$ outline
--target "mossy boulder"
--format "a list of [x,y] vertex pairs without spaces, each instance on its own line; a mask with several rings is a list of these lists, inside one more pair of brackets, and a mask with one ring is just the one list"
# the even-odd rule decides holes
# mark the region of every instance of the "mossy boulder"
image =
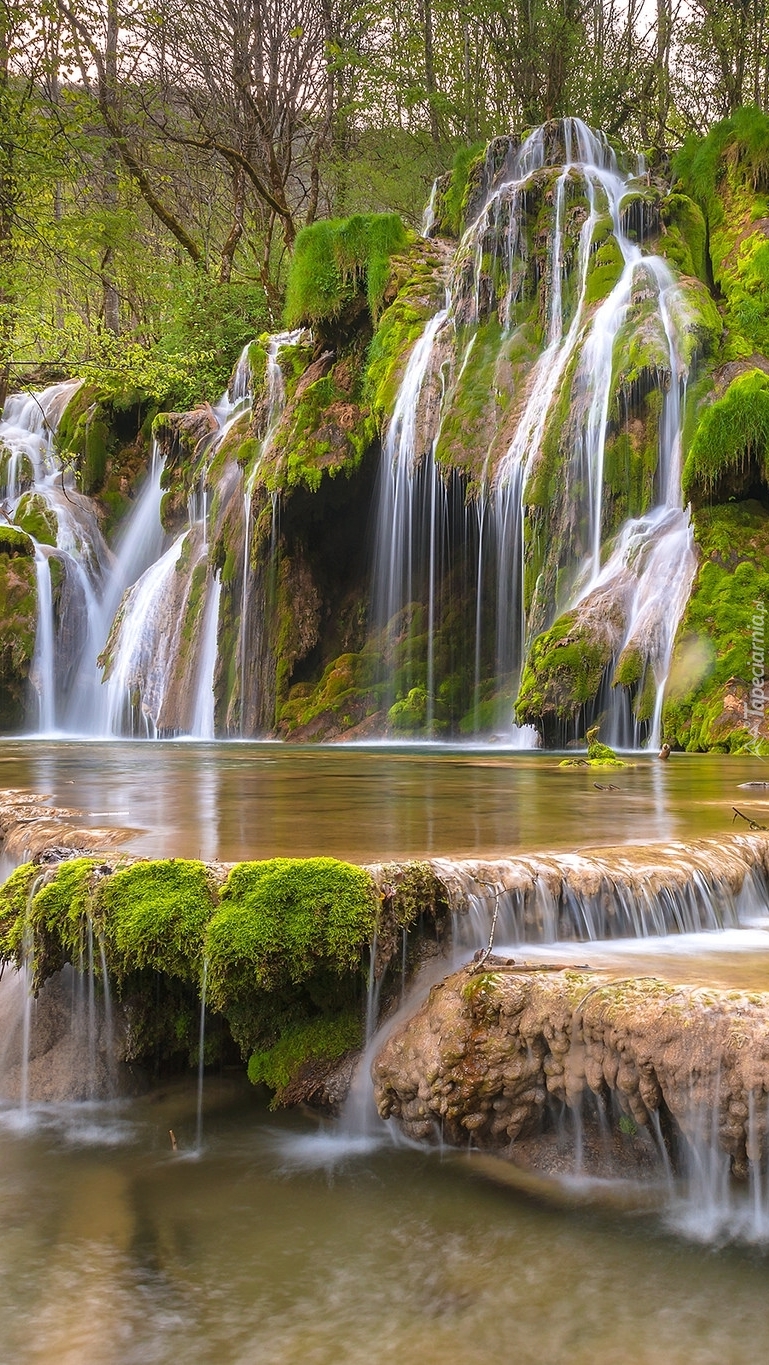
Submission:
[[14,521],[28,537],[31,537],[39,543],[53,547],[57,545],[58,523],[56,512],[44,495],[34,492],[28,492],[22,495],[14,515]]
[[527,656],[515,710],[518,723],[544,724],[551,727],[555,722],[573,721],[584,706],[595,698],[605,671],[613,656],[613,639],[601,630],[596,623],[583,620],[575,610],[560,617],[551,628],[533,641]]
[[128,1020],[127,1057],[141,1061],[193,1059],[204,975],[207,979],[208,1027],[225,1031],[250,1061],[250,1075],[281,1091],[305,1061],[331,1061],[360,1042],[365,957],[383,908],[374,882],[367,870],[329,858],[272,860],[239,864],[230,869],[183,859],[136,861],[114,868],[94,858],[76,858],[44,871],[24,863],[0,889],[0,962],[20,967],[31,943],[36,989],[68,962],[81,971],[92,950],[102,956]]

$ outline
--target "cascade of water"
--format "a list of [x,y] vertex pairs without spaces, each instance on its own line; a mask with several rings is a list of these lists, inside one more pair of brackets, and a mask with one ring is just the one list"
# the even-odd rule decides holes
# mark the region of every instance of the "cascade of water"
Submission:
[[[116,623],[116,632],[111,645],[111,656],[105,672],[106,728],[108,734],[119,735],[123,733],[155,735],[161,726],[161,713],[182,616],[177,599],[178,577],[175,573],[188,533],[184,531],[172,545],[139,579],[124,597]],[[137,693],[140,700],[140,713],[137,714]]]
[[430,237],[435,226],[436,220],[435,210],[437,197],[438,179],[436,178],[432,184],[428,201],[425,207],[421,223],[420,232],[425,239]]
[[[389,653],[403,628],[402,613],[419,595],[418,580],[422,570],[419,540],[426,535],[428,567],[428,655],[430,651],[434,621],[436,523],[443,487],[433,456],[434,444],[430,444],[427,452],[418,449],[417,424],[420,396],[432,363],[435,342],[449,316],[449,302],[430,320],[409,356],[384,444],[378,484],[375,550],[373,617],[376,629],[388,638],[385,648]],[[429,500],[425,529],[422,520],[415,477],[423,452],[426,456],[421,471]]]
[[22,947],[23,1008],[22,1023],[22,1046],[20,1078],[19,1107],[22,1121],[26,1122],[29,1110],[29,1082],[32,1014],[34,1000],[33,991],[33,941],[31,929],[28,922],[25,926]]
[[259,450],[244,480],[244,539],[241,600],[238,647],[238,667],[241,695],[240,718],[240,733],[244,734],[246,679],[249,628],[253,617],[252,600],[254,577],[251,566],[252,505],[259,473],[269,452],[284,410],[286,401],[285,379],[280,361],[281,351],[298,344],[306,334],[300,329],[273,334],[268,341],[266,358],[267,410],[264,431]]

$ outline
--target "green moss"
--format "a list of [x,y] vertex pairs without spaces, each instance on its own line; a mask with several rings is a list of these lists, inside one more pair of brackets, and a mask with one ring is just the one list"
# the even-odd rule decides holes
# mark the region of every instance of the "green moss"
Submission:
[[142,863],[118,871],[105,882],[101,903],[109,949],[110,968],[119,977],[144,968],[197,982],[200,978],[205,934],[216,905],[216,887],[204,863],[184,860],[158,860]]
[[[664,710],[664,729],[667,740],[691,751],[713,749],[732,752],[745,746],[748,730],[745,713],[753,683],[754,618],[769,598],[769,517],[760,504],[751,501],[700,509],[694,516],[695,533],[702,557],[688,606],[679,629]],[[756,737],[756,721],[749,729],[753,741]]]
[[702,413],[687,455],[683,473],[684,496],[702,499],[711,495],[719,489],[728,496],[740,496],[740,490],[758,479],[765,484],[769,484],[769,375],[755,368],[733,380],[722,397],[706,407]]
[[264,483],[272,491],[303,486],[316,493],[324,476],[334,477],[340,473],[351,474],[358,468],[376,433],[374,419],[362,396],[362,356],[352,351],[337,360],[327,374],[301,387],[274,438],[264,470]]
[[0,725],[6,732],[19,729],[25,724],[29,673],[34,653],[37,625],[37,598],[36,565],[31,554],[17,554],[15,544],[11,553],[0,549]]
[[588,271],[585,295],[585,302],[587,306],[603,301],[609,295],[620,278],[624,268],[624,258],[612,230],[611,220],[601,219],[596,225]]
[[338,318],[359,289],[365,289],[370,314],[374,319],[378,316],[389,275],[390,256],[406,245],[408,235],[397,214],[368,214],[345,219],[322,220],[302,229],[297,237],[287,283],[285,317],[287,327],[309,326]]
[[463,229],[469,188],[474,183],[475,175],[482,167],[484,160],[485,146],[481,143],[477,143],[460,148],[455,155],[446,187],[442,191],[437,208],[437,225],[439,232],[455,237],[459,237]]
[[287,1088],[307,1062],[321,1060],[328,1063],[337,1060],[345,1053],[361,1046],[362,1032],[360,1016],[356,1011],[348,1011],[333,1017],[320,1017],[311,1021],[298,1023],[286,1028],[272,1047],[252,1053],[248,1063],[248,1077],[253,1084],[264,1083],[276,1092],[271,1107],[275,1108],[280,1104]]
[[661,208],[662,237],[659,246],[660,253],[675,265],[683,274],[696,277],[707,284],[708,278],[707,237],[707,227],[703,210],[689,196],[680,192],[673,192],[662,201]]
[[299,728],[305,728],[321,717],[354,724],[363,719],[375,696],[376,657],[368,651],[359,654],[345,653],[327,665],[318,683],[298,684],[291,688],[287,699],[278,709],[278,725],[282,733],[289,734]]
[[580,707],[596,696],[605,669],[611,658],[611,648],[605,640],[597,639],[579,619],[577,612],[569,612],[558,619],[551,629],[534,640],[527,656],[516,706],[516,715],[519,723],[535,722],[548,715],[561,720],[573,719]]
[[240,992],[288,989],[306,981],[321,967],[339,976],[357,969],[363,947],[369,942],[374,930],[376,905],[373,880],[363,869],[329,858],[282,859],[240,864],[232,870],[222,891],[220,905],[207,928],[206,951],[209,960],[212,1001],[223,1008]]
[[34,556],[34,545],[28,534],[14,526],[4,523],[0,523],[0,555],[5,555],[9,559]]
[[14,517],[15,524],[40,544],[55,546],[57,542],[57,534],[58,526],[56,514],[45,498],[39,493],[28,492],[23,495],[18,504]]
[[424,730],[427,724],[428,702],[429,698],[426,688],[422,686],[417,686],[410,689],[406,696],[398,700],[393,704],[388,713],[388,723],[396,732],[410,734]]

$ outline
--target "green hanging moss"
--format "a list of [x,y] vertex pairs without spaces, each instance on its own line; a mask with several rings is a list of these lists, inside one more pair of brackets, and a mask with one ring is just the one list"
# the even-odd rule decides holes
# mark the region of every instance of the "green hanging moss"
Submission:
[[740,496],[740,489],[749,490],[750,484],[758,479],[765,484],[769,484],[769,375],[760,370],[753,369],[733,380],[722,397],[709,405],[702,412],[686,458],[682,481],[685,496],[700,500],[711,496],[719,489],[724,496]]
[[476,143],[460,148],[455,155],[445,188],[443,188],[436,206],[436,227],[440,233],[454,237],[460,236],[464,226],[468,196],[484,163],[485,143]]
[[270,1107],[275,1108],[281,1104],[287,1088],[307,1062],[321,1060],[328,1062],[335,1061],[347,1052],[360,1047],[363,1040],[360,1016],[357,1011],[348,1011],[333,1017],[319,1017],[313,1020],[287,1026],[273,1046],[253,1053],[248,1061],[248,1078],[254,1084],[263,1083],[276,1092]]
[[707,229],[705,217],[700,207],[689,195],[674,191],[662,201],[661,208],[662,235],[659,244],[659,253],[671,262],[682,274],[695,277],[708,284]]
[[216,908],[216,885],[204,863],[190,860],[158,860],[137,864],[117,872],[105,881],[99,900],[109,951],[110,969],[119,977],[146,968],[195,982],[200,980],[204,940],[208,924]]
[[285,320],[288,327],[309,326],[338,318],[360,288],[364,288],[370,314],[374,319],[378,316],[388,279],[390,256],[407,244],[407,233],[397,214],[370,214],[344,219],[322,220],[302,229],[297,237],[286,288]]
[[220,906],[209,923],[206,939],[212,1002],[221,1009],[243,992],[288,990],[308,980],[320,967],[338,976],[358,970],[362,950],[371,939],[376,921],[376,901],[373,880],[363,869],[329,858],[280,859],[240,864],[232,870],[221,892]]

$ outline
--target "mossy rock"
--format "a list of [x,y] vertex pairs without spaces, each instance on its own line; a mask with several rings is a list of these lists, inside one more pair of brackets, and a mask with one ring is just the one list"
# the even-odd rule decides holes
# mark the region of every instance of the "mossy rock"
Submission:
[[528,652],[516,705],[516,718],[520,724],[541,722],[547,718],[561,721],[574,719],[582,707],[596,697],[605,670],[612,658],[611,644],[580,619],[577,612],[573,611],[560,617],[552,627],[534,640]]
[[14,517],[15,524],[30,537],[39,543],[55,547],[57,543],[58,521],[55,511],[43,495],[35,492],[27,492],[19,500]]
[[700,207],[690,196],[674,190],[662,202],[660,215],[662,231],[658,247],[659,253],[675,266],[683,275],[696,277],[707,285],[709,273],[709,265],[707,249],[707,226],[704,213]]
[[34,556],[35,552],[34,543],[27,533],[15,526],[0,522],[0,554],[5,556],[9,559]]
[[760,369],[750,369],[733,380],[720,397],[702,409],[686,458],[682,479],[684,495],[699,503],[711,499],[716,502],[748,498],[760,487],[769,488],[769,374]]
[[35,648],[37,624],[37,580],[33,546],[28,536],[14,528],[3,526],[0,530],[0,724],[6,732],[21,730],[26,722],[29,688],[28,681]]

